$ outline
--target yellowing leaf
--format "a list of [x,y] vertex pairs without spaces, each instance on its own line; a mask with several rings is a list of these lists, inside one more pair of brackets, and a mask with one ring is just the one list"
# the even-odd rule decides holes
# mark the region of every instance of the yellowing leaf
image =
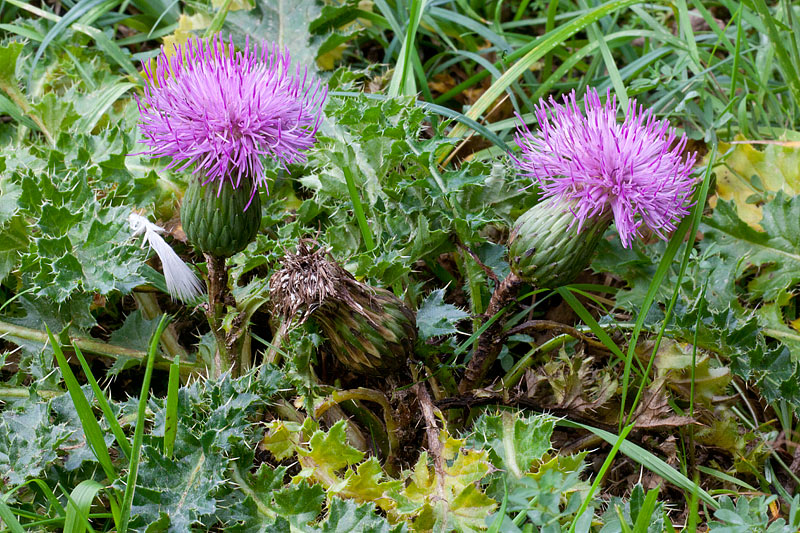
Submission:
[[723,395],[732,378],[730,368],[723,366],[711,366],[712,359],[704,352],[698,350],[694,357],[694,371],[692,375],[693,355],[693,350],[690,344],[679,343],[672,340],[665,340],[661,345],[657,354],[655,362],[657,376],[665,378],[667,387],[678,393],[683,397],[689,399],[693,385],[695,398],[710,407],[715,396]]
[[[779,143],[770,143],[762,150],[757,149],[751,144],[739,138],[725,164],[715,167],[717,178],[716,195],[708,201],[714,209],[718,198],[735,203],[738,216],[750,226],[761,231],[762,210],[760,205],[747,202],[748,198],[758,193],[783,191],[790,195],[800,194],[800,148],[793,142]],[[720,142],[720,152],[726,152],[732,145]],[[797,133],[788,131],[787,136],[794,137]],[[758,179],[753,181],[754,175]]]
[[392,499],[385,496],[387,492],[399,489],[403,482],[396,480],[387,481],[380,464],[375,458],[371,457],[357,467],[354,473],[351,469],[346,476],[342,494],[361,502],[372,502],[385,510],[390,510],[396,506]]
[[285,459],[294,455],[295,449],[299,442],[298,434],[300,429],[299,425],[292,422],[274,421],[267,425],[267,430],[262,443],[263,448],[270,452],[276,459],[281,460]]
[[325,470],[333,477],[334,472],[363,460],[364,454],[347,443],[345,428],[346,422],[342,420],[333,425],[328,433],[319,430],[312,435],[308,444],[308,450],[298,449],[298,456],[303,457],[308,457],[320,468]]
[[[495,501],[484,494],[478,487],[478,482],[493,470],[486,450],[460,450],[450,465],[445,463],[443,475],[438,474],[434,466],[428,464],[428,454],[423,452],[409,477],[409,484],[403,491],[392,491],[392,498],[399,503],[396,512],[401,517],[418,516],[413,524],[414,531],[483,531],[486,526],[485,518],[493,512],[497,505]],[[448,443],[447,448],[452,452],[459,442],[458,449],[464,443],[443,434],[443,440]]]
[[178,26],[174,33],[168,35],[163,38],[163,45],[164,51],[167,56],[173,55],[175,51],[175,46],[183,46],[190,38],[194,36],[194,31],[207,28],[211,22],[211,18],[205,13],[199,12],[193,15],[181,14],[178,21]]
[[346,49],[347,49],[348,43],[342,43],[329,51],[317,57],[316,62],[318,67],[322,70],[332,70],[338,60],[342,58]]

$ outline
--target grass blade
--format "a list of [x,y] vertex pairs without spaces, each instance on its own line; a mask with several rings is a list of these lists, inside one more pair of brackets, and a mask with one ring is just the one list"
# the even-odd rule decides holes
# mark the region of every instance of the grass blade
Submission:
[[633,528],[634,533],[648,533],[651,519],[657,503],[658,492],[659,492],[658,486],[655,487],[647,492],[644,502],[639,510],[639,514]]
[[791,42],[791,35],[781,35],[778,31],[773,19],[774,15],[770,13],[769,9],[764,0],[753,0],[753,5],[766,26],[767,33],[774,48],[778,60],[778,64],[795,102],[795,105],[800,105],[800,74],[798,73],[797,66],[793,64],[789,51],[786,50],[785,42]]
[[678,297],[681,283],[685,274],[694,244],[711,182],[711,173],[716,155],[716,146],[713,146],[703,181],[700,186],[695,197],[696,204],[692,210],[691,216],[685,218],[671,239],[650,285],[634,329],[628,351],[622,386],[622,396],[620,416],[620,424],[622,424],[631,362],[633,358],[637,340],[645,319],[654,300],[657,291],[667,273],[688,229],[689,234],[674,291],[666,310],[662,325],[654,344],[649,362],[641,383],[629,412],[629,416],[633,414],[646,386],[645,382],[654,363],[655,357]]
[[[652,472],[660,476],[677,487],[689,493],[696,490],[699,497],[707,504],[717,510],[718,505],[711,495],[673,467],[643,448],[629,441],[623,441],[618,448],[623,454]],[[612,445],[617,443],[618,436],[604,430],[569,420],[561,419],[556,424],[566,427],[579,428],[589,431]]]
[[140,80],[141,78],[138,71],[128,55],[112,40],[103,32],[91,26],[76,23],[72,25],[72,28],[85,34],[92,38],[95,42],[98,48],[112,59],[135,80]]
[[758,489],[747,483],[737,478],[720,471],[707,467],[698,464],[695,469],[706,474],[717,478],[725,482],[739,486],[749,491],[758,492]]
[[31,40],[35,42],[40,42],[45,36],[36,31],[29,28],[11,24],[0,24],[0,29],[4,30],[8,32],[16,34]]
[[395,97],[401,95],[413,95],[417,93],[412,63],[412,55],[417,55],[414,45],[417,32],[427,0],[412,0],[411,11],[405,37],[387,94],[391,97]]
[[120,82],[101,89],[94,97],[95,106],[86,114],[79,119],[77,126],[77,130],[84,133],[90,133],[105,112],[124,94],[131,89],[135,87],[135,84],[127,82]]
[[109,426],[110,427],[121,450],[126,457],[130,458],[131,451],[129,442],[122,429],[107,400],[105,394],[94,377],[88,364],[77,345],[73,342],[73,348],[90,385]]
[[347,146],[347,156],[343,162],[342,169],[346,182],[349,194],[357,220],[367,251],[372,251],[375,247],[375,243],[368,223],[366,217],[363,205],[352,174],[350,164],[355,162],[355,155],[351,146]]
[[624,428],[613,444],[612,449],[607,456],[595,478],[590,488],[588,493],[584,498],[578,510],[575,514],[576,518],[572,523],[569,530],[570,533],[574,532],[579,519],[587,509],[605,474],[610,467],[620,448],[625,441],[627,436],[633,428],[635,424],[630,424]]
[[114,481],[117,476],[116,470],[113,465],[104,440],[102,431],[93,413],[92,409],[70,367],[59,344],[53,336],[46,324],[45,326],[48,336],[63,378],[80,420],[87,442],[104,471],[108,479]]
[[[613,58],[611,51],[606,40],[597,23],[596,21],[586,28],[592,42],[596,42],[598,44],[602,57],[615,91],[616,96],[619,98],[620,104],[623,109],[627,109],[629,100],[626,87],[621,78],[620,73]],[[586,0],[579,0],[578,5],[584,9],[589,9]]]
[[59,19],[53,27],[48,31],[37,50],[32,61],[28,82],[28,87],[33,86],[33,79],[36,67],[43,54],[51,42],[55,39],[68,27],[79,19],[93,8],[104,3],[107,0],[81,0],[63,16]]
[[622,361],[626,360],[625,355],[616,344],[583,305],[567,287],[560,287],[555,290],[573,310],[579,317],[592,331],[599,340],[615,355]]
[[[560,27],[536,40],[532,49],[518,61],[499,79],[494,82],[472,106],[465,116],[476,121],[511,84],[520,78],[531,66],[559,44],[601,18],[615,11],[639,2],[641,0],[612,0]],[[454,137],[462,137],[466,131],[466,127],[459,123],[447,136]],[[446,150],[440,159],[444,159],[448,153]]]
[[28,485],[36,485],[47,500],[50,505],[46,514],[50,515],[53,511],[58,516],[62,518],[65,516],[66,511],[58,499],[48,485],[41,479],[35,478],[37,479],[32,479],[14,488],[11,492],[16,491]]
[[223,4],[214,16],[209,26],[206,30],[203,36],[204,39],[208,39],[221,30],[231,5],[231,0],[224,0]]
[[508,489],[504,478],[503,481],[504,497],[499,510],[495,519],[487,531],[487,533],[500,533],[500,529],[506,517],[506,511],[508,500]]
[[4,500],[0,500],[0,518],[11,533],[25,533],[24,529],[5,502]]
[[164,455],[170,459],[173,455],[175,439],[176,439],[178,423],[178,398],[180,379],[180,356],[176,355],[169,371],[168,390],[166,405],[164,448]]
[[15,121],[30,129],[39,131],[38,125],[22,113],[24,112],[13,102],[1,93],[0,94],[0,114],[5,114],[10,116]]
[[93,531],[88,522],[88,517],[92,502],[98,493],[103,487],[103,485],[93,480],[87,479],[78,484],[70,494],[66,511],[66,517],[64,525],[64,533],[83,533],[88,529]]
[[131,454],[129,470],[122,505],[120,511],[120,523],[118,529],[119,533],[127,533],[137,478],[142,445],[147,403],[155,359],[161,335],[169,322],[168,316],[164,314],[161,319],[151,341],[149,349],[145,373],[142,384],[138,407],[137,417]]

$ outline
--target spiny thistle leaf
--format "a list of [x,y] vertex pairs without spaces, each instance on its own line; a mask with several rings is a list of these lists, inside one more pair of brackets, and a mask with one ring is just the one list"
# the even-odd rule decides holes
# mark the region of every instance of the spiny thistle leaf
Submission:
[[769,402],[781,398],[800,406],[800,364],[787,347],[782,345],[768,346],[763,331],[754,315],[744,316],[730,308],[723,311],[716,311],[709,308],[709,303],[705,300],[691,309],[678,309],[676,313],[676,322],[681,330],[679,334],[681,338],[691,341],[696,333],[698,346],[730,358],[732,372],[744,379],[753,381]]
[[226,462],[223,455],[214,450],[204,448],[197,442],[192,448],[186,449],[192,445],[184,444],[181,457],[166,458],[159,447],[144,446],[137,484],[147,489],[137,488],[132,513],[139,516],[133,523],[143,529],[145,525],[158,520],[163,513],[169,517],[169,531],[189,531],[195,523],[201,522],[204,517],[208,520],[217,512],[216,492],[226,485],[225,473]]
[[375,513],[374,505],[370,504],[359,505],[347,500],[333,499],[329,507],[327,518],[320,525],[318,530],[322,533],[351,533],[355,532],[372,533],[400,533],[407,530],[404,523],[392,526],[384,519]]
[[718,269],[722,277],[732,286],[748,271],[756,275],[746,283],[750,299],[762,298],[766,301],[773,301],[784,290],[797,284],[800,277],[800,196],[790,197],[779,192],[772,201],[764,205],[762,225],[765,231],[757,231],[739,218],[733,204],[728,202],[719,202],[713,216],[704,220],[705,234],[700,246],[704,249],[714,246],[718,252],[721,260],[712,273],[713,277]]
[[16,486],[31,478],[40,476],[45,468],[57,460],[59,450],[76,430],[65,425],[51,423],[48,403],[29,400],[20,404],[17,409],[5,409],[0,417],[0,480],[6,486]]
[[403,485],[401,480],[388,480],[378,460],[374,456],[358,465],[355,471],[350,470],[345,477],[345,490],[359,501],[372,502],[382,509],[391,510],[394,506],[394,502],[386,496],[390,491],[397,490]]
[[420,307],[417,313],[417,325],[421,339],[425,340],[433,337],[458,333],[455,325],[460,321],[469,317],[469,314],[453,305],[444,302],[444,289],[433,290]]
[[498,415],[482,415],[476,422],[469,442],[472,446],[483,448],[489,448],[493,464],[498,468],[506,469],[512,474],[518,477],[527,472],[534,461],[540,459],[551,447],[550,440],[555,424],[555,419],[545,416],[535,415],[525,417],[506,411]]
[[305,481],[282,488],[271,493],[274,503],[271,507],[279,514],[286,517],[291,517],[292,521],[298,524],[306,525],[315,520],[320,514],[325,497],[325,490],[319,485],[309,485]]
[[486,517],[497,507],[497,502],[487,496],[476,486],[476,482],[481,481],[492,469],[487,450],[461,450],[452,461],[448,461],[441,474],[431,465],[426,452],[422,453],[413,470],[404,474],[409,475],[409,482],[405,489],[391,492],[391,496],[398,502],[397,512],[399,516],[406,518],[414,518],[414,529],[419,531],[434,530],[478,531],[486,526]]
[[346,421],[338,421],[327,433],[317,429],[308,441],[308,450],[299,450],[300,457],[306,457],[314,462],[317,468],[315,475],[321,474],[335,477],[335,472],[361,461],[365,454],[357,450],[347,443],[345,428]]

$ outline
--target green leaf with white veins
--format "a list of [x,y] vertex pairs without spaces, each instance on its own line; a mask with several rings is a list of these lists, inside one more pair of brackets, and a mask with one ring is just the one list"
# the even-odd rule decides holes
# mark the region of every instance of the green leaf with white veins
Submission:
[[18,412],[7,408],[0,417],[0,483],[7,487],[19,485],[28,479],[40,476],[45,469],[58,458],[58,453],[62,445],[75,432],[64,425],[51,424],[49,406],[43,402],[27,401],[21,405],[24,409]]
[[[225,485],[226,460],[222,454],[197,446],[189,453],[180,457],[168,458],[162,455],[160,447],[144,446],[132,513],[140,517],[132,523],[142,532],[145,525],[157,521],[162,514],[169,516],[169,532],[191,531],[193,525],[199,522],[204,518],[213,516],[217,510],[216,492]],[[184,444],[184,454],[188,450]]]
[[326,520],[321,524],[318,531],[326,533],[350,533],[354,532],[371,533],[398,533],[405,530],[403,523],[393,527],[384,519],[376,514],[373,505],[369,504],[359,505],[351,501],[338,499],[333,499],[330,504]]
[[556,422],[551,417],[543,415],[535,415],[526,418],[506,410],[501,415],[483,415],[476,422],[469,443],[479,448],[489,448],[492,461],[495,466],[500,469],[508,470],[518,478],[529,470],[533,462],[542,458],[551,447],[550,439]]

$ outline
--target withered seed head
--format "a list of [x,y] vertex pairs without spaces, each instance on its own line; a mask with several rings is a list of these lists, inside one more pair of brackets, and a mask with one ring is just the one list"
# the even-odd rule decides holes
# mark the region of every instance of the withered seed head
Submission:
[[327,252],[312,240],[301,240],[296,253],[287,253],[281,269],[274,273],[270,281],[270,297],[274,310],[286,320],[298,318],[300,324],[313,315],[322,328],[331,345],[334,355],[346,366],[361,373],[374,374],[401,367],[412,354],[417,335],[414,313],[390,292],[361,283],[337,263],[327,258]]
[[298,315],[301,323],[319,308],[333,300],[340,301],[362,311],[361,305],[353,299],[352,290],[368,292],[371,288],[358,282],[350,273],[336,263],[325,258],[328,252],[311,239],[302,239],[299,244],[297,253],[288,252],[283,261],[283,267],[272,275],[270,282],[270,292],[273,305],[278,313],[284,317],[290,318]]

